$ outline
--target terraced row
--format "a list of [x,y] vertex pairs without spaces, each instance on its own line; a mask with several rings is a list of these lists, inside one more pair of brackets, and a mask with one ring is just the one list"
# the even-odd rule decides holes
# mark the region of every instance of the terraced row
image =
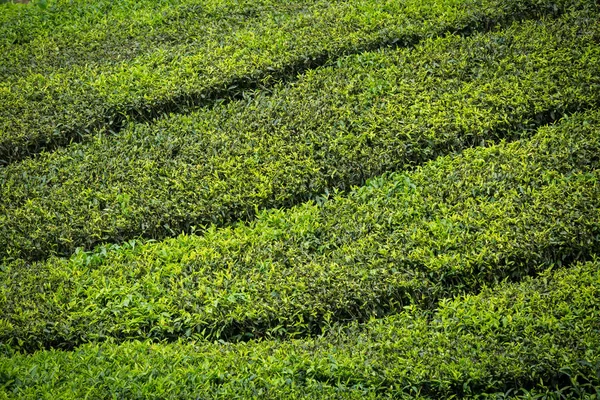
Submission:
[[[291,2],[279,0],[240,0],[235,2],[223,0],[182,0],[140,1],[126,0],[117,2],[101,0],[92,2],[81,0],[50,0],[49,7],[24,6],[20,4],[0,4],[0,51],[6,56],[0,59],[0,80],[12,79],[30,74],[50,75],[61,69],[85,66],[93,69],[105,65],[117,65],[157,51],[173,51],[188,55],[218,38],[223,39],[241,29],[250,29],[254,25],[261,25],[266,20],[286,22],[302,13],[309,14],[319,7],[326,8],[325,2],[317,0],[302,0]],[[330,7],[343,7],[343,2],[339,1],[330,2]]]
[[219,226],[253,217],[258,209],[292,206],[328,191],[345,190],[385,171],[408,168],[444,154],[506,138],[526,136],[537,127],[557,119],[565,113],[596,106],[600,95],[600,48],[595,41],[600,27],[596,22],[597,13],[573,13],[556,20],[532,21],[515,25],[506,30],[464,38],[453,36],[429,40],[412,50],[378,51],[341,59],[338,65],[312,71],[292,86],[280,86],[270,96],[262,91],[249,98],[183,116],[173,116],[148,125],[134,124],[115,137],[97,136],[93,141],[0,169],[0,258],[39,260],[51,254],[70,255],[79,246],[89,249],[99,243],[120,243],[139,236],[160,239],[212,223]]
[[463,155],[440,158],[409,174],[395,174],[374,180],[352,194],[296,207],[287,211],[262,212],[254,223],[221,229],[211,228],[204,236],[185,235],[159,243],[132,243],[102,247],[91,253],[78,252],[69,259],[57,258],[31,265],[19,260],[0,271],[0,343],[29,351],[45,347],[70,348],[89,341],[146,339],[167,340],[186,338],[239,340],[261,337],[290,337],[317,333],[330,322],[365,320],[401,311],[409,303],[431,309],[439,299],[509,279],[519,279],[552,266],[588,258],[600,250],[600,111],[567,118],[558,125],[541,129],[532,139],[466,151]]
[[135,342],[120,344],[88,344],[72,352],[44,351],[30,356],[15,354],[10,358],[0,358],[0,380],[4,383],[1,390],[10,398],[62,399],[101,398],[110,393],[117,398],[255,398],[268,399],[317,398],[373,399],[378,398],[472,398],[513,398],[518,395],[527,398],[594,398],[600,385],[600,262],[594,261],[543,275],[517,284],[503,284],[474,296],[467,296],[441,302],[435,314],[410,307],[394,317],[371,321],[364,325],[332,326],[324,337],[286,342],[265,341],[235,344],[188,343],[158,344]]
[[[451,32],[465,32],[484,29],[512,20],[547,14],[556,15],[573,8],[596,8],[594,0],[526,0],[409,0],[400,2],[391,0],[369,0],[341,1],[307,0],[295,6],[279,0],[265,1],[259,6],[239,5],[240,9],[256,14],[256,18],[235,17],[235,5],[231,18],[215,18],[210,12],[204,18],[196,18],[195,3],[180,3],[181,7],[165,15],[164,20],[155,13],[158,39],[151,34],[142,40],[148,31],[148,17],[140,16],[139,25],[135,22],[116,38],[133,31],[132,38],[124,37],[123,55],[140,41],[149,45],[139,45],[141,53],[128,61],[109,63],[89,63],[85,55],[80,64],[61,61],[61,53],[70,58],[70,51],[62,52],[62,48],[72,49],[76,53],[95,54],[89,43],[95,42],[101,27],[86,38],[86,30],[68,41],[75,42],[83,35],[81,44],[57,45],[51,52],[47,47],[26,49],[24,53],[39,54],[49,53],[48,59],[58,58],[57,64],[65,66],[46,74],[34,73],[8,80],[0,85],[0,161],[9,163],[47,149],[54,149],[97,133],[119,132],[125,119],[144,120],[173,111],[182,111],[223,98],[240,97],[245,89],[267,86],[280,79],[292,77],[299,72],[325,63],[342,55],[393,44],[407,46],[425,38]],[[5,46],[9,65],[18,65],[20,44]],[[121,54],[111,55],[114,43],[109,40],[107,49],[97,51],[99,57],[119,58]],[[33,12],[29,25],[44,18]],[[183,36],[170,44],[171,37],[181,32]],[[179,24],[179,12],[183,13],[182,28]],[[65,38],[72,34],[72,30],[65,30]]]

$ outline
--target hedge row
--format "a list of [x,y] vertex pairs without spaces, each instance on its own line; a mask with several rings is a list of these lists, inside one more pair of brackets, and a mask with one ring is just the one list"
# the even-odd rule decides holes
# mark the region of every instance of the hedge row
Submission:
[[[36,73],[0,84],[0,159],[7,163],[47,149],[53,149],[96,133],[119,132],[125,119],[144,120],[169,112],[187,110],[191,107],[220,99],[239,96],[248,88],[260,87],[349,53],[355,53],[388,44],[411,45],[423,38],[456,31],[461,32],[486,28],[499,23],[541,14],[559,14],[570,8],[596,7],[593,0],[525,0],[409,0],[400,2],[393,0],[367,0],[330,2],[321,0],[311,7],[288,13],[272,13],[245,28],[220,29],[228,23],[218,18],[208,18],[201,43],[168,46],[146,53],[128,62],[98,66],[71,66],[46,75]],[[217,25],[213,30],[210,20]]]
[[396,174],[374,180],[347,197],[340,196],[282,211],[263,212],[253,224],[221,229],[210,228],[204,236],[184,235],[166,241],[105,246],[90,253],[79,251],[69,259],[57,258],[31,265],[21,261],[6,266],[0,274],[0,343],[29,351],[44,347],[70,348],[85,342],[110,339],[118,341],[136,339],[173,340],[181,337],[190,338],[238,340],[261,337],[289,337],[317,333],[331,321],[364,320],[399,311],[408,303],[430,308],[440,299],[508,278],[517,279],[549,266],[588,257],[600,249],[600,172],[598,168],[600,149],[600,111],[570,118],[556,126],[542,129],[530,140],[467,151],[464,155],[437,159],[411,174]]
[[[274,0],[242,0],[233,2],[221,0],[183,0],[139,1],[127,0],[118,2],[103,0],[91,2],[84,0],[51,0],[45,7],[18,4],[0,5],[0,51],[5,57],[0,58],[0,80],[12,79],[34,73],[48,76],[60,69],[78,67],[94,68],[105,65],[117,65],[157,51],[177,51],[183,54],[197,52],[207,41],[225,38],[240,29],[248,29],[267,20],[298,18],[296,14],[310,12],[310,8],[327,7],[323,1],[315,0],[290,1]],[[339,0],[330,3],[329,7],[340,7],[344,4]]]
[[335,189],[346,190],[386,171],[407,168],[444,154],[506,138],[514,139],[560,117],[564,113],[597,106],[600,93],[600,48],[593,39],[600,27],[589,15],[573,14],[558,20],[518,24],[504,31],[479,35],[466,39],[455,36],[430,40],[413,50],[382,51],[349,57],[335,66],[312,71],[294,85],[279,87],[271,96],[260,92],[256,96],[183,116],[173,116],[148,125],[135,124],[116,137],[97,136],[93,141],[0,169],[0,258],[38,260],[51,254],[70,255],[79,246],[89,249],[99,243],[120,243],[139,236],[160,239],[212,223],[221,226],[235,221],[253,218],[257,209],[290,206]]
[[188,398],[282,398],[473,398],[597,398],[600,380],[600,263],[595,261],[552,272],[547,271],[536,279],[528,279],[518,284],[503,284],[478,294],[440,302],[438,310],[432,313],[409,307],[397,315],[363,324],[333,325],[323,337],[285,342],[267,341],[233,344],[189,343],[155,344],[147,342],[133,342],[121,344],[87,344],[71,352],[51,350],[28,355],[14,354],[0,358],[0,379],[5,395],[17,398],[143,398],[147,399]]

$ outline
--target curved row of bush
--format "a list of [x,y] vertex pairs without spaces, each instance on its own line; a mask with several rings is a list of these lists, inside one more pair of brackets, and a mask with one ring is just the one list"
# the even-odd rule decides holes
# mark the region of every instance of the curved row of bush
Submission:
[[319,0],[286,1],[278,0],[244,0],[236,1],[212,0],[110,1],[102,0],[91,2],[83,0],[51,0],[44,8],[34,2],[27,6],[19,4],[0,4],[0,52],[5,56],[0,59],[0,81],[9,80],[33,74],[50,75],[62,69],[77,67],[93,68],[124,63],[160,50],[190,54],[201,49],[203,45],[218,38],[223,39],[241,29],[248,29],[254,25],[264,24],[265,20],[288,20],[317,7],[342,7],[342,1],[336,0],[327,5]]
[[594,38],[600,27],[589,15],[576,14],[557,20],[523,23],[506,30],[468,38],[452,37],[430,40],[414,49],[366,53],[345,59],[337,66],[315,70],[290,87],[282,86],[271,95],[259,93],[254,97],[182,116],[173,116],[148,125],[135,124],[116,137],[98,137],[92,141],[0,169],[0,258],[42,259],[51,254],[70,255],[79,246],[89,249],[99,243],[120,243],[139,236],[160,239],[212,223],[220,226],[253,217],[257,209],[292,206],[334,189],[346,190],[386,171],[407,168],[438,156],[504,138],[516,138],[571,111],[596,107],[600,96],[600,50]]
[[236,340],[260,337],[291,337],[319,332],[323,325],[333,321],[363,320],[401,310],[406,304],[418,304],[428,309],[440,299],[508,278],[517,279],[553,265],[588,257],[600,250],[600,134],[600,112],[570,117],[557,126],[544,128],[530,140],[466,151],[464,155],[441,158],[407,175],[396,174],[375,180],[346,197],[338,196],[319,205],[311,203],[285,211],[263,212],[253,224],[207,231],[204,236],[184,236],[157,243],[133,242],[99,248],[92,253],[78,252],[69,259],[52,258],[44,263],[27,264],[21,260],[6,266],[0,274],[0,342],[27,350],[49,347],[68,348],[90,341],[144,339],[173,340],[181,337]]
[[319,398],[466,398],[538,398],[595,398],[600,382],[600,262],[594,261],[564,269],[516,284],[503,284],[476,295],[441,301],[434,314],[409,307],[397,315],[363,324],[335,325],[322,337],[284,342],[265,341],[234,344],[188,343],[158,344],[135,342],[120,344],[87,344],[71,352],[44,351],[29,355],[14,354],[0,358],[1,389],[8,397],[65,399],[91,397],[140,398],[259,398],[264,399]]
[[[505,0],[412,0],[399,2],[391,0],[361,0],[349,2],[316,1],[314,6],[288,13],[273,12],[244,28],[231,30],[217,28],[203,36],[202,45],[194,44],[161,48],[126,62],[99,66],[76,65],[58,70],[48,75],[35,73],[0,84],[0,160],[9,163],[47,149],[54,149],[95,133],[119,132],[125,119],[144,120],[169,112],[187,110],[191,107],[220,99],[239,96],[248,88],[257,88],[284,77],[294,76],[300,71],[322,64],[343,54],[355,53],[392,43],[409,46],[421,39],[449,32],[483,29],[501,22],[544,14],[558,14],[572,8],[595,7],[595,1]],[[213,23],[227,26],[227,22]]]

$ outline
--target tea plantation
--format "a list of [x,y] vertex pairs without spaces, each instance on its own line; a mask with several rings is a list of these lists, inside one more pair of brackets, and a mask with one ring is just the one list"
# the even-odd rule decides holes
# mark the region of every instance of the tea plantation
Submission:
[[513,398],[526,399],[600,398],[600,5],[594,0],[244,0],[37,0],[0,3],[0,262],[0,399],[379,399]]

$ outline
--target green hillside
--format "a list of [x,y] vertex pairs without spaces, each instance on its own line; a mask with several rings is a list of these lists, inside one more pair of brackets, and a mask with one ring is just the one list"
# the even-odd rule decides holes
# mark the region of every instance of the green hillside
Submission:
[[117,134],[127,117],[142,121],[172,111],[183,112],[204,102],[243,96],[245,90],[271,86],[280,79],[288,80],[306,69],[333,62],[339,56],[387,46],[409,46],[424,38],[446,34],[490,29],[496,25],[532,17],[561,14],[570,8],[585,7],[586,1],[573,1],[505,0],[309,0],[290,2],[283,0],[240,1],[224,0],[131,1],[121,2],[73,0],[50,0],[50,7],[8,8],[3,26],[2,53],[9,55],[1,67],[0,102],[4,105],[0,118],[0,165],[46,149],[52,149],[100,132]]
[[473,396],[504,399],[504,393],[530,398],[561,398],[594,398],[599,386],[600,347],[600,265],[595,261],[564,269],[516,284],[502,284],[483,290],[481,294],[442,301],[434,313],[408,307],[396,315],[359,324],[333,325],[326,335],[312,339],[254,342],[235,344],[196,342],[161,344],[135,341],[124,344],[88,344],[70,352],[53,350],[1,359],[0,373],[7,391],[21,398],[103,398],[109,392],[118,398],[194,398],[200,394],[204,398],[403,398],[441,398]]
[[210,107],[188,114],[169,116],[148,124],[132,124],[115,136],[99,136],[95,139],[0,169],[0,179],[5,183],[0,190],[0,257],[39,259],[54,253],[68,255],[81,246],[88,249],[99,243],[120,243],[136,236],[160,239],[209,224],[222,225],[254,217],[256,209],[287,207],[335,190],[346,190],[384,172],[408,168],[438,156],[495,141],[522,137],[570,112],[592,108],[600,103],[600,48],[596,42],[600,29],[593,13],[574,12],[559,18],[513,24],[507,29],[467,37],[453,36],[429,40],[412,50],[399,49],[364,53],[339,60],[337,65],[311,71],[292,85],[280,85],[271,93],[259,91],[242,100]]
[[235,398],[423,398],[600,398],[600,9],[596,1],[528,0],[298,0],[179,0],[149,1],[37,0],[26,4],[0,3],[0,132],[0,398],[96,399]]

